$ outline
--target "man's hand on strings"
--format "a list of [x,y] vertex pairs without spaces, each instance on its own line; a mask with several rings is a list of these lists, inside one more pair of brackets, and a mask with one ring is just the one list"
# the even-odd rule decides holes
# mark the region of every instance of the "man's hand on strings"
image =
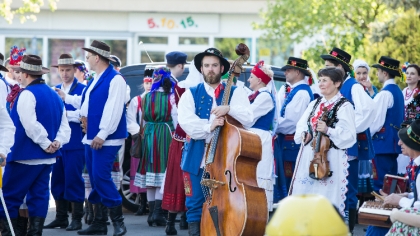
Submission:
[[226,105],[222,106],[220,106],[216,107],[211,110],[211,114],[213,114],[217,117],[220,117],[225,115],[229,112],[230,108],[230,106]]
[[224,124],[224,117],[218,117],[214,119],[211,125],[210,130],[210,131],[214,131],[216,128],[216,127],[225,125]]
[[321,120],[319,120],[318,119],[317,124],[316,130],[322,132],[322,133],[326,133],[328,129],[328,128],[325,122]]

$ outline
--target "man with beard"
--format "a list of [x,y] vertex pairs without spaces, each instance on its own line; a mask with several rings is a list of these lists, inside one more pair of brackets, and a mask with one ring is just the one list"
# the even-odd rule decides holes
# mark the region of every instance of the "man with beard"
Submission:
[[196,55],[194,59],[194,64],[198,70],[204,75],[204,82],[187,90],[181,98],[178,107],[178,120],[181,127],[191,139],[187,137],[187,141],[184,150],[183,158],[181,161],[181,168],[183,171],[186,199],[187,215],[187,219],[189,226],[189,235],[195,236],[200,235],[200,225],[202,209],[205,198],[200,183],[203,172],[206,149],[213,136],[213,131],[219,126],[223,126],[224,122],[224,116],[228,114],[245,126],[250,126],[253,120],[253,114],[250,108],[250,104],[246,92],[241,88],[232,87],[229,105],[221,105],[225,84],[221,83],[221,76],[228,72],[230,65],[219,50],[215,48],[210,48]]

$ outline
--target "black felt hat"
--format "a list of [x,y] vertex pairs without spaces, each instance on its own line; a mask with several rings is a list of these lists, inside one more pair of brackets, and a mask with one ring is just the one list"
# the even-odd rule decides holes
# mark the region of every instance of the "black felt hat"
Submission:
[[42,66],[42,60],[39,56],[35,55],[24,55],[21,62],[20,62],[19,66],[12,66],[13,70],[33,75],[42,75],[48,73],[49,73],[49,69]]
[[420,151],[420,120],[416,120],[410,124],[411,125],[407,127],[399,130],[398,135],[400,139],[405,145],[414,150],[419,151]]
[[4,60],[4,56],[1,52],[0,54],[0,71],[9,72],[7,68],[3,66]]
[[308,64],[306,60],[299,58],[293,57],[289,57],[289,58],[286,65],[281,68],[282,71],[286,71],[288,69],[296,69],[304,73],[305,75],[310,76],[312,75],[308,69]]
[[381,56],[381,57],[378,62],[378,64],[373,64],[372,67],[381,69],[387,72],[391,75],[396,76],[402,76],[402,72],[400,69],[400,63],[398,60],[385,56]]
[[207,48],[204,52],[197,54],[194,58],[194,64],[197,69],[200,73],[202,73],[201,70],[202,60],[204,56],[215,56],[219,58],[220,58],[221,63],[224,67],[224,72],[223,70],[222,75],[226,74],[229,71],[230,67],[230,63],[224,58],[222,54],[218,49],[214,48],[209,48],[208,50]]
[[326,55],[321,55],[321,58],[325,60],[330,60],[335,61],[342,65],[344,69],[348,72],[352,71],[353,69],[352,65],[351,64],[350,65],[351,55],[349,54],[345,51],[335,47],[330,51],[330,53]]

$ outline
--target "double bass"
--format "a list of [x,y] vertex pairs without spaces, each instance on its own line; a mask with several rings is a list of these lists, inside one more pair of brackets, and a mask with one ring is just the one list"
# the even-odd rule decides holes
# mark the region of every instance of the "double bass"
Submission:
[[[262,152],[262,146],[261,141],[258,135],[244,129],[242,125],[236,120],[230,116],[226,115],[224,125],[216,128],[211,142],[206,154],[206,163],[201,183],[205,194],[205,201],[203,208],[200,229],[202,236],[215,235],[219,236],[248,235],[256,236],[264,234],[268,216],[268,211],[265,190],[258,187],[256,174],[258,162],[261,160]],[[233,64],[229,71],[229,78],[223,96],[222,105],[228,105],[234,76],[238,76],[242,71],[242,65],[249,59],[249,49],[246,45],[241,43],[236,48],[236,53],[240,56]]]

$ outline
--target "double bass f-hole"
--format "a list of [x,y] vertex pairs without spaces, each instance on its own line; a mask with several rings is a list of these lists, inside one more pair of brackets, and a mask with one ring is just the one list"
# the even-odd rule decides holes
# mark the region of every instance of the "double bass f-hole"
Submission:
[[228,185],[230,193],[231,192],[235,192],[237,188],[235,187],[234,186],[233,191],[231,187],[232,178],[232,174],[230,170],[226,170],[225,173],[225,175],[229,174],[228,181]]

